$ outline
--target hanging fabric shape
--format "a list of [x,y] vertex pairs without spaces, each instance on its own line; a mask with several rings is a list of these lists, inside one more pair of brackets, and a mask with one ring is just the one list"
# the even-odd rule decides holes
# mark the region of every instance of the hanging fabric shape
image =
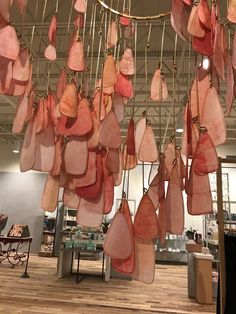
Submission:
[[164,152],[165,160],[165,162],[164,160],[166,170],[165,174],[165,180],[169,180],[170,176],[171,173],[174,166],[174,164],[176,160],[176,149],[175,144],[174,142],[170,142],[166,147]]
[[96,156],[96,152],[92,151],[89,151],[88,154],[88,159],[86,172],[82,175],[74,175],[69,177],[71,177],[70,180],[73,186],[79,188],[86,187],[95,184],[97,177],[97,170],[96,161],[97,157]]
[[74,190],[69,190],[68,188],[64,188],[63,195],[63,202],[64,206],[66,206],[70,208],[73,208],[78,209],[80,201],[80,199],[77,194],[76,194]]
[[87,0],[76,0],[74,5],[74,9],[80,13],[86,13],[87,7]]
[[165,101],[168,97],[168,93],[167,84],[165,78],[160,69],[159,67],[155,72],[152,79],[151,88],[151,94],[150,96],[151,100],[157,101],[158,102]]
[[22,49],[21,49],[18,56],[13,65],[13,71],[12,75],[13,79],[23,82],[27,82],[29,80],[30,68],[30,56],[28,48],[24,48]]
[[12,60],[8,59],[4,57],[0,56],[0,69],[1,67],[0,76],[0,93],[2,93],[4,94],[9,88],[12,77]]
[[88,100],[84,98],[80,101],[77,112],[77,117],[75,118],[70,118],[63,115],[60,118],[57,127],[58,132],[63,135],[70,136],[74,135],[75,136],[83,136],[87,134],[91,131],[93,126],[92,122],[91,113],[89,107]]
[[36,95],[34,91],[31,91],[28,97],[27,113],[26,114],[25,121],[26,125],[32,118],[34,113],[34,105],[36,97]]
[[48,175],[45,184],[41,202],[41,208],[46,211],[53,212],[57,207],[59,192],[59,190],[60,176],[51,176],[49,173]]
[[[104,180],[103,169],[102,158],[101,153],[97,152],[96,155],[96,181],[92,184],[87,186],[81,187],[76,188],[76,193],[81,197],[87,200],[96,200],[101,193],[101,189],[103,189],[103,184]],[[104,195],[104,190],[103,193]]]
[[232,50],[232,65],[235,70],[236,68],[236,30],[234,33],[233,45]]
[[55,128],[56,127],[57,127],[58,122],[58,118],[55,116],[55,112],[57,107],[57,100],[55,94],[51,92],[49,92],[47,96],[47,106],[49,114],[50,117]]
[[232,66],[232,62],[231,57],[228,58],[227,69],[226,86],[226,111],[229,116],[232,108],[232,104],[235,96],[234,95],[234,75]]
[[36,124],[34,116],[29,122],[27,126],[21,150],[20,157],[20,170],[21,172],[25,172],[33,168],[35,157],[35,144],[36,128]]
[[104,120],[104,119],[106,115],[105,99],[105,95],[99,90],[97,90],[94,97],[93,101],[94,109],[99,120],[100,121]]
[[74,83],[70,83],[68,84],[67,84],[62,95],[61,100],[60,98],[59,109],[60,113],[63,114],[68,117],[75,118],[77,115],[78,100],[77,95],[76,87]]
[[133,229],[133,225],[130,211],[127,199],[122,199],[122,202],[120,206],[120,210],[124,215],[127,221],[128,226],[130,231],[133,243],[133,249],[131,255],[126,259],[112,259],[111,262],[113,268],[120,273],[129,274],[133,273],[135,265],[135,258],[134,251],[135,253],[134,246]]
[[12,3],[12,0],[1,0],[0,13],[1,19],[3,24],[7,24],[3,26],[6,26],[9,22],[10,13],[9,10],[10,12],[10,7]]
[[114,111],[118,121],[119,122],[123,121],[125,114],[124,105],[124,101],[122,96],[118,94],[115,93],[113,102],[114,101],[113,105],[114,107]]
[[2,56],[9,59],[16,60],[19,54],[20,50],[20,45],[17,37],[16,32],[13,26],[9,25],[8,25],[1,29],[0,30],[0,56]]
[[36,124],[36,133],[38,134],[44,132],[47,127],[47,126],[49,122],[49,118],[47,106],[47,102],[46,98],[42,97],[39,100],[35,116]]
[[121,134],[120,127],[117,120],[115,113],[112,111],[110,111],[105,118],[101,128],[99,138],[99,142],[103,147],[110,148],[119,148],[121,144]]
[[223,51],[224,49],[222,41],[222,31],[224,31],[224,30],[219,21],[217,21],[215,30],[215,34],[214,49],[213,62],[215,69],[219,75],[222,80],[225,80],[224,65],[224,56]]
[[195,173],[199,175],[203,175],[217,171],[219,165],[216,150],[214,144],[211,139],[206,130],[205,132],[200,134],[199,142],[198,143],[194,156],[194,169]]
[[91,113],[92,124],[92,128],[90,132],[88,134],[88,148],[89,150],[96,149],[98,147],[99,143],[99,137],[100,127],[100,123],[97,117],[95,110],[92,110]]
[[[120,24],[124,26],[128,26],[129,25],[131,21],[128,17],[122,16],[120,16],[119,21]],[[123,13],[127,15],[129,15],[129,10],[127,9],[125,9]]]
[[104,94],[104,100],[106,115],[112,110],[112,104],[113,106],[112,100],[112,96],[110,95]]
[[92,228],[100,228],[102,223],[103,218],[104,200],[104,189],[102,185],[101,191],[98,196],[95,200],[87,200],[83,198],[81,198],[79,204],[77,214],[77,223],[84,226]]
[[115,46],[116,46],[118,40],[118,36],[117,23],[114,21],[112,21],[108,28],[107,37],[107,47],[105,48],[109,49],[114,47]]
[[153,283],[155,276],[155,248],[152,240],[147,241],[139,239],[135,237],[135,268],[133,274],[133,278],[141,282],[146,284],[150,284]]
[[133,54],[131,48],[128,48],[128,46],[125,50],[120,62],[119,68],[121,73],[124,75],[134,75],[135,71],[135,68]]
[[206,96],[208,91],[210,87],[210,83],[209,76],[207,76],[203,79],[200,82],[198,79],[198,73],[195,79],[191,88],[191,97],[190,101],[191,107],[191,114],[193,119],[199,115],[199,121],[201,121],[202,112]]
[[78,39],[78,40],[74,42],[70,50],[70,51],[67,63],[68,68],[69,68],[74,71],[78,72],[82,72],[85,70],[84,51],[83,43],[81,39]]
[[158,237],[161,244],[163,244],[166,242],[167,224],[167,219],[166,214],[167,216],[166,205],[165,207],[166,200],[163,198],[160,202],[160,204],[158,214]]
[[134,21],[130,20],[132,21],[128,24],[130,25],[125,26],[124,29],[123,35],[124,39],[129,40],[131,40],[133,37],[135,33],[135,28]]
[[29,67],[29,78],[27,82],[26,89],[26,93],[27,91],[28,97],[31,93],[32,92],[33,92],[35,87],[34,86],[32,83],[32,77],[33,67],[32,62],[30,62]]
[[193,37],[203,38],[205,35],[205,31],[201,24],[200,19],[199,21],[198,10],[198,6],[194,5],[191,10],[191,12],[188,23],[187,29],[190,35],[195,36]]
[[55,151],[55,139],[54,141],[55,136],[53,126],[50,120],[49,121],[46,128],[42,133],[36,134],[35,141],[35,157],[33,169],[38,171],[47,172],[51,171],[53,167],[54,163]]
[[163,169],[165,170],[164,158],[164,154],[163,156],[161,156],[160,162],[157,173],[151,182],[148,189],[147,193],[151,200],[153,204],[155,209],[157,210],[159,206],[160,202],[160,201],[165,195],[164,183],[165,177],[165,171],[163,171]]
[[16,111],[15,116],[13,121],[12,132],[14,134],[20,134],[23,129],[27,113],[28,103],[28,97],[26,93],[24,95],[19,97],[19,101],[18,102]]
[[236,23],[236,4],[235,0],[229,0],[228,5],[227,19],[232,23]]
[[122,212],[118,211],[113,218],[113,219],[110,226],[105,238],[103,246],[104,248],[104,252],[109,256],[114,259],[119,259],[124,260],[130,257],[133,251],[133,237],[128,224],[126,217]]
[[44,52],[44,57],[49,60],[51,61],[55,61],[57,58],[56,49],[53,45],[49,44],[46,48]]
[[174,30],[177,34],[178,36],[184,40],[189,40],[189,35],[187,32],[187,26],[191,10],[189,6],[185,4],[182,0],[173,0],[172,2],[171,15],[171,24]]
[[168,185],[166,198],[165,202],[166,218],[166,228],[168,232],[173,234],[182,235],[184,228],[184,207],[182,189],[181,182],[177,169],[177,167],[173,167],[173,168],[170,175],[170,180]]
[[59,99],[60,100],[64,92],[64,90],[67,84],[67,74],[65,68],[63,68],[63,69],[60,73],[60,74],[56,87],[56,95],[57,99]]
[[119,171],[119,161],[120,149],[117,149],[109,148],[107,153],[106,160],[106,168],[110,174],[118,173]]
[[206,128],[210,137],[212,140],[215,146],[224,143],[226,140],[226,126],[224,118],[224,114],[220,103],[219,97],[214,87],[213,87],[208,90],[205,100],[203,109],[201,122],[201,126]]
[[133,88],[131,80],[126,76],[121,73],[119,73],[117,77],[117,81],[115,85],[115,92],[120,95],[127,98],[132,98],[133,96]]
[[8,89],[4,91],[4,94],[11,96],[20,96],[24,94],[26,90],[27,84],[27,82],[22,82],[15,80],[12,78],[10,82],[9,87]]
[[122,153],[123,163],[123,167],[121,167],[125,170],[129,170],[133,169],[137,166],[138,162],[136,154],[134,155],[129,155],[127,152],[127,144],[124,144],[123,146]]
[[106,152],[102,152],[102,161],[103,173],[104,191],[104,207],[103,212],[104,214],[108,214],[111,212],[114,200],[114,180],[112,174],[109,173],[106,167]]
[[154,134],[152,129],[151,125],[147,125],[143,136],[140,148],[138,155],[138,159],[143,162],[156,162],[158,159],[158,152]]
[[127,147],[127,154],[131,155],[135,155],[136,154],[135,147],[135,130],[134,121],[131,117],[128,127],[127,137],[126,141]]
[[143,138],[146,128],[146,118],[144,114],[143,117],[138,121],[136,125],[135,136],[135,144],[136,154],[140,154],[139,153]]
[[16,2],[22,15],[25,15],[25,11],[27,6],[27,0],[16,0]]
[[112,56],[111,54],[107,56],[104,63],[103,74],[103,88],[102,92],[106,94],[112,94],[114,91],[114,85],[116,84],[117,80],[117,74],[115,62],[113,55]]
[[113,173],[114,185],[114,186],[118,186],[120,185],[122,181],[123,171],[123,160],[121,151],[119,149],[119,171],[117,173]]
[[54,162],[52,170],[50,171],[50,175],[52,176],[56,176],[60,175],[61,170],[62,158],[62,146],[64,141],[63,137],[59,136],[57,136],[55,143],[55,149]]
[[200,0],[198,8],[198,13],[199,19],[203,26],[209,30],[211,30],[212,26],[211,25],[211,12],[209,8],[207,0]]
[[195,165],[194,167],[195,160],[193,160],[191,165],[189,181],[187,195],[188,193],[187,201],[187,205],[188,213],[191,215],[198,215],[211,214],[213,210],[212,196],[210,187],[209,176],[207,175],[197,175],[194,171]]
[[87,138],[85,137],[79,137],[71,136],[68,140],[65,147],[64,154],[64,158],[65,170],[67,174],[81,175],[85,174],[86,170],[87,170],[88,156]]
[[156,239],[158,232],[158,225],[156,211],[152,202],[148,194],[144,194],[142,198],[138,207],[137,211],[135,215],[134,224],[134,232],[135,236],[141,239],[146,240],[152,240]]
[[225,64],[227,64],[229,55],[228,48],[229,44],[228,42],[228,38],[224,27],[221,24],[221,46],[222,52],[224,63]]
[[193,50],[203,55],[208,56],[212,56],[214,53],[212,43],[212,33],[210,30],[206,29],[205,32],[205,36],[201,38],[200,38],[193,36],[192,39],[192,46]]

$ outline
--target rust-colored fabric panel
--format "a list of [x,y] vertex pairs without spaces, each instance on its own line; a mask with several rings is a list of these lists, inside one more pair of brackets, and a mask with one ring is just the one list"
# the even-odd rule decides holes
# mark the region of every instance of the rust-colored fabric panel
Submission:
[[48,175],[45,184],[41,202],[41,208],[46,211],[53,212],[57,207],[58,197],[59,193],[59,189],[60,177],[58,176],[51,176],[49,173]]
[[126,259],[130,257],[132,253],[133,249],[133,238],[126,218],[124,214],[120,212],[117,212],[113,218],[113,219],[105,238],[103,248],[104,246],[104,252],[109,256],[112,258],[117,259]]
[[107,153],[106,162],[106,167],[109,173],[111,174],[118,173],[119,171],[119,159],[120,149],[117,149],[109,148]]
[[207,0],[200,0],[198,8],[198,13],[199,19],[203,26],[208,29],[211,30],[212,26],[211,25],[211,12],[209,8]]
[[117,77],[117,81],[115,85],[115,92],[120,95],[127,98],[132,98],[133,96],[133,90],[132,81],[126,76],[121,73],[119,73]]
[[135,67],[134,62],[133,53],[131,48],[126,48],[120,62],[119,68],[121,73],[125,75],[134,75],[135,71]]
[[137,122],[136,126],[135,135],[135,142],[136,154],[138,154],[140,150],[141,145],[146,128],[146,117],[144,116]]
[[113,173],[114,182],[114,186],[118,186],[120,185],[122,181],[123,169],[123,160],[121,151],[119,149],[119,171],[117,173]]
[[170,175],[170,180],[168,185],[166,199],[165,203],[166,217],[166,225],[167,231],[173,234],[182,235],[184,228],[184,207],[182,189],[181,182],[177,169],[177,167],[173,167],[173,168]]
[[138,238],[135,237],[135,268],[133,274],[133,278],[141,282],[146,284],[150,284],[153,283],[155,276],[155,250],[154,245],[152,240],[146,241],[148,240],[142,240]]
[[64,157],[65,169],[66,173],[71,174],[78,175],[82,175],[86,172],[87,168],[88,158],[88,152],[87,141],[86,137],[79,137],[71,136],[68,140],[65,147],[64,153]]
[[226,107],[227,113],[229,116],[232,108],[232,104],[235,97],[234,94],[234,77],[232,63],[231,57],[228,58],[227,68],[226,85]]
[[217,171],[218,167],[219,166],[217,153],[214,144],[207,132],[200,134],[200,138],[194,155],[194,170],[196,174],[203,175]]
[[84,226],[94,228],[98,228],[101,226],[103,218],[104,198],[104,192],[102,188],[101,192],[96,200],[86,200],[82,198],[81,197],[77,213],[77,223]]
[[35,116],[36,124],[36,133],[38,134],[44,132],[47,127],[49,122],[49,118],[47,106],[47,99],[43,97],[42,96],[39,100],[37,107]]
[[115,93],[113,102],[114,110],[116,116],[118,121],[119,122],[123,121],[125,115],[124,108],[124,101],[122,96],[118,94]]
[[56,45],[56,38],[57,22],[57,16],[54,14],[51,20],[48,33],[48,38],[51,44],[55,47]]
[[201,38],[200,38],[193,36],[192,39],[192,46],[193,50],[203,55],[210,56],[212,56],[214,52],[213,53],[212,38],[212,33],[210,30],[206,29],[205,32],[205,36]]
[[64,205],[69,207],[70,208],[75,208],[75,209],[79,207],[80,199],[78,195],[76,194],[75,190],[71,190],[67,188],[64,188],[63,197],[63,201]]
[[9,89],[10,84],[12,77],[12,64],[13,64],[12,60],[8,59],[4,57],[0,56],[0,69],[1,67],[0,75],[0,93],[5,93],[5,91]]
[[116,84],[117,78],[117,74],[115,62],[113,55],[108,55],[106,58],[104,65],[103,72],[103,88],[102,92],[106,94],[112,94],[114,91],[114,85]]
[[93,100],[94,110],[96,113],[97,117],[99,120],[100,121],[104,120],[106,114],[105,97],[103,93],[99,90],[97,91],[96,92]]
[[12,75],[13,79],[18,80],[16,81],[26,82],[29,80],[30,68],[30,56],[28,48],[25,48],[21,49],[18,56],[13,65],[13,71]]
[[24,127],[24,123],[26,119],[28,108],[28,97],[26,92],[25,94],[19,97],[19,101],[18,102],[16,111],[15,116],[13,121],[12,132],[12,133],[17,134],[21,133]]
[[104,179],[103,172],[103,166],[101,153],[97,152],[96,155],[96,169],[97,173],[96,175],[96,179],[95,183],[88,186],[87,186],[76,188],[76,193],[81,197],[87,200],[96,200],[101,193],[101,191],[103,188],[103,183]]
[[67,70],[63,69],[60,74],[56,87],[56,95],[57,99],[61,99],[62,96],[65,88],[67,84],[67,76],[66,71]]
[[91,113],[92,124],[92,128],[88,134],[88,149],[96,149],[98,147],[99,143],[99,138],[100,126],[101,128],[100,123],[97,117],[95,110],[94,109]]
[[127,221],[130,231],[133,243],[133,249],[131,255],[126,259],[113,259],[111,260],[112,266],[116,271],[126,274],[130,274],[133,273],[135,265],[135,251],[134,246],[133,229],[133,225],[129,207],[127,199],[123,199],[120,208],[120,210],[124,215]]
[[35,146],[36,128],[36,124],[34,116],[29,122],[27,126],[21,150],[20,157],[20,168],[21,172],[24,172],[29,170],[33,168],[35,157]]
[[127,146],[128,145],[124,144],[122,150],[122,157],[123,161],[122,168],[125,170],[129,170],[133,169],[137,166],[138,162],[137,157],[136,155],[131,155],[127,154]]
[[35,159],[33,169],[38,171],[47,172],[51,171],[53,167],[54,163],[55,149],[55,136],[53,126],[50,120],[46,128],[42,133],[36,134],[35,141]]
[[80,40],[78,40],[74,42],[70,50],[69,55],[67,62],[67,67],[73,71],[79,72],[83,72],[85,69],[84,53],[84,49],[83,42]]
[[167,218],[166,216],[167,214],[165,202],[166,202],[164,198],[163,198],[160,203],[158,214],[158,237],[161,244],[164,244],[166,240],[167,226]]
[[202,38],[205,36],[205,31],[200,22],[198,14],[198,6],[196,6],[194,5],[191,10],[191,12],[188,23],[187,29],[190,35],[197,37]]
[[222,38],[222,32],[224,32],[224,29],[219,21],[217,21],[215,31],[214,51],[213,59],[213,63],[216,71],[222,80],[225,80],[225,71],[224,67],[225,63],[224,56],[224,48]]
[[59,109],[60,113],[61,113],[68,117],[75,118],[77,115],[78,100],[77,95],[76,87],[74,83],[69,83],[71,84],[67,84],[62,95],[61,100],[60,98]]
[[131,117],[128,127],[127,138],[126,142],[127,146],[127,153],[130,155],[134,155],[136,154],[135,145],[135,130],[134,121]]
[[117,120],[115,113],[111,110],[107,115],[103,123],[100,131],[99,142],[103,147],[112,148],[119,148],[121,144],[121,134],[120,127]]
[[16,60],[19,54],[20,48],[20,46],[15,29],[14,27],[9,24],[1,29],[0,30],[0,56],[2,56],[9,59]]
[[55,176],[60,175],[62,160],[62,146],[64,141],[62,137],[60,136],[56,138],[55,145],[55,153],[53,167],[51,171],[50,170],[50,175]]
[[152,202],[148,194],[145,194],[142,198],[139,205],[135,216],[134,223],[134,230],[135,236],[144,240],[149,240],[156,239],[158,232],[158,225],[156,211]]

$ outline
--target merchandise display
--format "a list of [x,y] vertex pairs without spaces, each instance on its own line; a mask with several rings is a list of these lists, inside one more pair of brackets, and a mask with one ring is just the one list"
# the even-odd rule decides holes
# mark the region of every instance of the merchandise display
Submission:
[[[223,4],[218,0],[171,0],[159,5],[146,1],[144,5],[131,0],[104,1],[100,0],[69,0],[65,8],[65,0],[48,1],[30,0],[0,0],[0,100],[12,96],[17,100],[10,135],[21,143],[19,165],[21,173],[34,171],[46,174],[40,206],[45,213],[41,248],[53,255],[58,254],[58,278],[72,272],[73,262],[77,259],[76,283],[79,283],[79,263],[83,253],[102,254],[102,275],[109,276],[111,271],[145,284],[152,284],[155,280],[155,266],[158,256],[175,253],[179,262],[188,262],[189,289],[199,303],[212,304],[214,289],[206,296],[201,285],[212,288],[212,264],[217,271],[214,280],[218,282],[218,270],[221,293],[218,297],[218,313],[222,313],[225,301],[227,310],[231,299],[229,277],[234,271],[229,258],[234,256],[229,248],[235,245],[232,235],[224,235],[227,223],[232,226],[236,209],[232,188],[227,177],[227,200],[224,196],[224,174],[222,169],[228,148],[235,149],[234,117],[234,101],[236,97],[236,33],[233,25],[236,21],[236,1],[230,0]],[[27,226],[29,222],[15,224],[8,219],[14,227],[7,236],[16,236],[17,226],[22,226],[25,237],[35,233]],[[5,215],[0,215],[1,231],[7,225]],[[211,250],[212,241],[217,241],[217,253]],[[34,18],[33,27],[28,21],[30,14]],[[226,281],[224,269],[224,257],[226,253]],[[222,147],[227,148],[226,153],[222,154]],[[202,275],[206,280],[199,284]],[[211,180],[214,175],[216,188]],[[223,215],[223,210],[227,213],[227,220]],[[194,279],[197,285],[193,290]]]

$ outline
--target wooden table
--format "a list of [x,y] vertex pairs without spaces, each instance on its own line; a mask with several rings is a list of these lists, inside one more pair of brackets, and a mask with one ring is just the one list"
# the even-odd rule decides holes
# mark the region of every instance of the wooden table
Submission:
[[1,263],[6,260],[7,261],[11,264],[12,268],[13,268],[20,263],[25,265],[25,270],[21,277],[24,278],[28,278],[30,277],[27,271],[28,269],[28,265],[30,250],[31,245],[32,241],[32,237],[26,237],[22,238],[18,237],[14,237],[0,236],[0,263]]

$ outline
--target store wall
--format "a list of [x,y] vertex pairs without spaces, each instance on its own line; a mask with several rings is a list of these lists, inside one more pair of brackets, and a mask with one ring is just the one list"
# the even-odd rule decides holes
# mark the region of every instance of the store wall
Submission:
[[40,249],[41,237],[42,233],[44,212],[40,207],[42,193],[46,176],[45,174],[34,172],[20,173],[19,166],[19,154],[14,154],[12,151],[12,146],[2,143],[0,145],[0,213],[6,213],[8,216],[8,222],[2,234],[6,234],[10,228],[12,224],[26,224],[29,226],[30,232],[33,237],[32,247],[31,252],[37,253]]

